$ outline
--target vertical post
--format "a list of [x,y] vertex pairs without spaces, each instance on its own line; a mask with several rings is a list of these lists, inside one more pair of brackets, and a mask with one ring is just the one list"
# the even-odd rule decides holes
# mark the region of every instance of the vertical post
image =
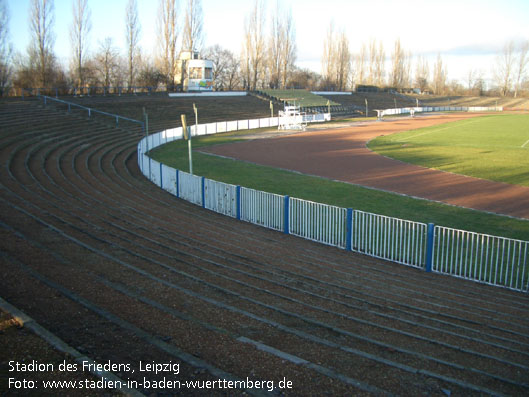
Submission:
[[161,162],[160,165],[160,188],[163,189],[163,176],[162,171],[163,167]]
[[426,260],[425,271],[427,272],[431,272],[432,270],[433,256],[434,238],[434,234],[435,226],[432,222],[428,224],[427,235]]
[[193,103],[193,107],[195,115],[195,134],[198,135],[198,110],[195,104],[196,103]]
[[55,88],[55,98],[58,98],[58,88]]
[[368,102],[367,98],[365,98],[366,112],[366,117],[368,117]]
[[206,208],[205,193],[205,177],[202,177],[201,180],[202,199],[202,207],[205,208]]
[[149,156],[149,176],[148,178],[151,182],[152,180],[152,160]]
[[48,97],[44,96],[44,103],[45,107],[47,104],[47,98]]
[[179,194],[179,171],[180,170],[176,169],[176,178],[175,182],[176,188],[176,196],[178,199],[180,195]]
[[[145,110],[145,107],[143,107],[143,111],[145,123],[145,134],[147,142],[148,142],[149,131],[148,124],[148,115]],[[147,146],[147,150],[148,152],[148,148]]]
[[285,234],[289,234],[289,207],[290,199],[288,195],[287,195],[285,196],[284,197],[284,230],[283,230]]
[[188,142],[188,148],[189,168],[189,174],[193,174],[192,153],[191,135],[191,131],[188,129],[186,119],[186,115],[182,113],[181,118],[184,137]]
[[239,220],[241,219],[241,188],[238,184],[236,187],[236,219]]
[[353,209],[351,208],[347,208],[346,219],[346,250],[351,251],[352,249],[352,227]]
[[274,101],[270,100],[270,106],[271,114],[271,118],[273,118],[273,102]]

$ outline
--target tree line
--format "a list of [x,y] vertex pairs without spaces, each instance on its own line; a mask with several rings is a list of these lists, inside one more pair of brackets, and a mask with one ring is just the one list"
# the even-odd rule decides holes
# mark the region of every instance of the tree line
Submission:
[[[423,56],[414,57],[397,38],[391,48],[386,50],[382,42],[374,39],[362,43],[358,52],[351,52],[350,40],[343,27],[338,29],[332,21],[329,25],[323,42],[321,73],[297,67],[296,30],[291,10],[278,1],[268,10],[269,3],[262,0],[255,0],[251,10],[244,20],[244,29],[240,55],[218,45],[204,48],[202,0],[186,0],[182,11],[177,0],[158,0],[156,27],[157,39],[153,54],[148,54],[139,46],[142,29],[138,13],[137,0],[128,0],[123,12],[126,49],[117,48],[114,37],[105,37],[90,52],[91,14],[88,0],[72,0],[70,32],[71,53],[69,65],[65,66],[59,62],[54,52],[54,0],[32,0],[28,17],[28,28],[32,36],[26,53],[14,52],[9,40],[8,24],[9,16],[6,0],[0,0],[0,94],[5,95],[11,87],[52,87],[65,90],[71,87],[124,87],[130,89],[135,86],[162,87],[167,90],[174,90],[177,79],[177,62],[181,51],[201,52],[201,57],[214,61],[213,77],[215,90],[254,90],[264,88],[301,88],[338,91],[352,90],[359,86],[389,87],[398,90],[414,88],[436,94],[466,94],[481,95],[487,89],[483,70],[470,70],[464,82],[449,80],[446,63],[439,53],[433,65]],[[528,62],[529,41],[507,43],[492,67],[495,88],[499,94],[516,96],[529,93]]]

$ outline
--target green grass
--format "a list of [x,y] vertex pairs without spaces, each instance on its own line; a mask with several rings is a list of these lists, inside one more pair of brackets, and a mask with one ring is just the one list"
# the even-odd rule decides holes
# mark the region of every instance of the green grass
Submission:
[[383,155],[409,163],[475,177],[525,186],[529,186],[529,115],[506,115],[489,115],[436,126],[379,137],[369,143],[369,148]]
[[[529,240],[529,222],[525,221],[456,207],[425,200],[416,199],[400,195],[310,176],[259,165],[212,156],[194,151],[193,156],[193,166],[195,174],[226,183],[235,184],[260,190],[342,207],[348,207],[389,216],[428,223],[432,222],[439,225],[525,240]],[[153,158],[167,165],[188,172],[187,141],[176,141],[156,148],[151,153]],[[259,132],[255,131],[242,131],[195,138],[192,143],[194,149],[210,145],[234,142],[242,139],[241,135]]]
[[279,100],[290,99],[290,100],[295,99],[297,105],[304,107],[319,106],[326,106],[328,101],[329,101],[331,106],[334,105],[340,105],[337,103],[329,100],[321,96],[314,94],[307,90],[300,89],[280,90],[276,90],[270,89],[261,91],[272,97],[279,99]]

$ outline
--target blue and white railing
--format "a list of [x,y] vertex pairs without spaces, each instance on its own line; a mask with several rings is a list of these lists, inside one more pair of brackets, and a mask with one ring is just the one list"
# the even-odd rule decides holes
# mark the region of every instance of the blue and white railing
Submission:
[[[529,242],[454,229],[390,217],[308,201],[223,183],[171,168],[150,158],[146,153],[151,149],[169,142],[183,138],[182,129],[176,128],[163,131],[142,139],[138,144],[138,164],[143,174],[154,183],[178,197],[210,210],[244,221],[325,244],[414,267],[520,291],[529,291]],[[278,126],[278,118],[269,118],[204,124],[192,128],[192,136],[265,126]],[[330,115],[315,115],[316,120],[330,119]]]

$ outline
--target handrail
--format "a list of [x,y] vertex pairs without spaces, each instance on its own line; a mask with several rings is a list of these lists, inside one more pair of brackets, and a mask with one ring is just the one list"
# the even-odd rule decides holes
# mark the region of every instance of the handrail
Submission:
[[36,97],[44,100],[44,105],[47,105],[47,101],[52,101],[68,105],[68,111],[70,114],[72,106],[80,109],[87,110],[89,119],[91,117],[92,113],[96,113],[115,118],[117,126],[119,124],[119,120],[122,120],[130,122],[139,124],[142,126],[142,130],[145,130],[145,122],[137,120],[119,115],[110,113],[95,109],[84,106],[76,103],[62,100],[44,95],[38,94]]

